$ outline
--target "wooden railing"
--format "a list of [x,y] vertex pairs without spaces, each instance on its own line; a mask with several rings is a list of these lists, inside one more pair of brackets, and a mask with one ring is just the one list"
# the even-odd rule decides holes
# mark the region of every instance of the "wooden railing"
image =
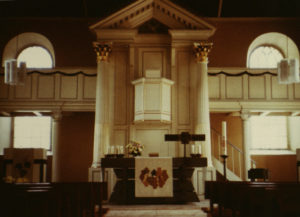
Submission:
[[13,184],[1,183],[0,186],[1,197],[0,204],[1,216],[10,217],[88,217],[101,216],[102,210],[102,199],[105,198],[106,187],[107,187],[106,183],[94,182],[82,182],[78,183],[21,183]]
[[[244,160],[243,151],[234,145],[229,141],[227,141],[227,156],[228,154],[227,163],[227,168],[237,176],[242,179],[243,179],[244,175],[245,171],[246,173],[248,172],[243,170]],[[221,154],[222,155],[223,154],[221,148],[221,141],[222,135],[216,130],[212,128],[211,129],[211,137],[212,155],[213,157],[222,162]],[[251,161],[251,168],[256,168],[256,162],[252,160]]]

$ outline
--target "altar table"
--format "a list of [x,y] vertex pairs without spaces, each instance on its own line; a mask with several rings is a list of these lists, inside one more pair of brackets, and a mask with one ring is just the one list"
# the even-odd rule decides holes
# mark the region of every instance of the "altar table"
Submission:
[[192,183],[192,177],[195,167],[207,167],[207,158],[173,158],[173,197],[155,197],[147,198],[135,197],[135,188],[134,184],[135,182],[134,178],[135,158],[101,158],[102,173],[104,178],[105,170],[107,168],[113,168],[115,175],[116,173],[117,180],[110,198],[109,201],[110,203],[123,204],[177,204],[191,202],[198,202],[199,200]]

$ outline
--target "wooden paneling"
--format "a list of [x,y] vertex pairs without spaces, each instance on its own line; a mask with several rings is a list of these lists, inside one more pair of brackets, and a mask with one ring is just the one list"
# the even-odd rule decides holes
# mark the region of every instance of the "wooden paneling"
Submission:
[[0,76],[0,99],[6,99],[8,98],[9,90],[9,85],[4,84],[4,76]]
[[256,167],[259,168],[264,168],[268,169],[269,173],[269,181],[284,181],[295,182],[297,178],[296,175],[296,155],[256,155],[251,157],[256,163]]
[[61,183],[22,183],[14,184],[0,183],[1,196],[6,200],[2,200],[0,206],[1,212],[1,216],[32,216],[47,217],[70,216],[74,217],[91,216],[99,215],[94,213],[95,205],[99,205],[99,213],[102,209],[102,200],[106,199],[107,189],[107,183],[101,182],[79,182]]
[[177,103],[178,109],[178,123],[184,125],[186,125],[190,123],[190,99],[189,95],[190,87],[190,76],[188,72],[189,72],[189,61],[190,53],[181,51],[182,52],[178,52],[177,57],[178,78],[177,83],[178,104]]
[[18,99],[31,99],[32,97],[32,76],[25,76],[25,80],[24,85],[19,85],[15,86],[15,98]]
[[273,99],[287,99],[288,97],[288,85],[284,84],[279,84],[278,82],[278,78],[273,76],[272,78],[271,76],[271,95]]
[[76,99],[77,97],[78,77],[73,77],[61,76],[60,83],[60,98],[65,99]]
[[161,107],[161,103],[159,99],[160,99],[160,84],[156,84],[152,83],[154,84],[149,84],[144,86],[144,95],[146,100],[144,100],[144,104],[146,109],[150,111],[159,112]]
[[89,77],[85,76],[84,78],[83,76],[83,99],[95,99],[96,95],[96,83],[97,77]]
[[265,77],[248,77],[249,89],[249,99],[265,99],[266,97],[266,90],[265,81]]
[[209,96],[209,98],[214,99],[220,99],[221,95],[220,97],[220,76],[209,76],[208,79]]
[[124,149],[126,144],[127,144],[127,130],[115,130],[114,133],[113,141],[112,145],[115,145],[124,146]]
[[50,75],[48,76],[43,76],[39,75],[37,80],[38,84],[37,85],[37,98],[42,99],[53,99],[55,96],[55,77]]
[[241,99],[243,96],[243,83],[242,77],[226,77],[226,98],[232,99],[233,98]]
[[145,145],[144,151],[143,151],[142,155],[147,157],[149,153],[154,152],[158,152],[160,157],[171,156],[169,152],[169,143],[164,141],[164,135],[169,133],[169,130],[165,129],[160,129],[148,128],[146,129],[137,129],[135,133],[136,135],[136,140],[141,142],[141,143]]
[[299,84],[294,84],[294,96],[296,99],[300,99],[300,84],[298,83]]
[[58,143],[62,145],[60,151],[63,161],[59,166],[60,170],[59,176],[61,182],[67,182],[76,181],[80,182],[84,181],[88,181],[88,168],[92,165],[93,155],[94,126],[94,122],[95,114],[92,112],[76,112],[69,116],[63,116],[61,122],[61,127],[58,133],[60,135]]
[[127,63],[128,61],[127,52],[116,52],[115,55],[115,95],[114,118],[115,124],[119,124],[117,125],[123,124],[121,125],[126,124],[127,118],[127,99],[128,101],[127,94],[127,75],[128,77],[127,70]]
[[164,55],[163,51],[155,51],[157,52],[151,51],[145,51],[143,54],[143,68],[144,76],[146,71],[146,70],[151,69],[160,70],[161,74],[163,71],[163,63],[164,65],[163,58],[164,60],[163,55]]

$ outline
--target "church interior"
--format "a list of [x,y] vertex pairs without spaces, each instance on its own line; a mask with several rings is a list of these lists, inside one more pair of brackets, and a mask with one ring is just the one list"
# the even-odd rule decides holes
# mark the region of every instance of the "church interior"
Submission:
[[[87,217],[101,215],[103,204],[113,210],[113,204],[172,204],[205,201],[199,216],[214,216],[214,206],[219,205],[218,216],[229,216],[225,209],[232,209],[230,215],[251,216],[248,211],[259,209],[265,211],[254,216],[289,216],[299,216],[300,212],[296,205],[299,201],[300,185],[300,85],[299,58],[300,32],[299,1],[270,0],[254,1],[222,0],[200,1],[184,0],[62,0],[31,1],[3,0],[0,4],[0,187],[7,195],[17,195],[25,200],[29,198],[41,207],[32,216],[40,217],[69,216]],[[64,196],[72,192],[72,198],[81,198],[85,205],[69,202],[68,206],[85,207],[89,209],[55,214],[44,211],[59,205],[41,203],[46,198],[60,198],[60,206],[70,200]],[[7,216],[19,216],[27,206],[23,205],[19,214],[5,210]],[[180,216],[196,216],[194,207],[183,208],[193,213]],[[270,213],[274,205],[263,200],[276,201],[277,210]],[[287,200],[292,208],[287,211],[283,208]],[[136,216],[132,214],[111,215],[108,210],[107,216]],[[244,203],[254,205],[245,207],[237,198],[243,198]],[[29,192],[41,192],[33,197]],[[158,169],[148,169],[149,164]],[[228,199],[216,197],[221,194]],[[72,189],[77,189],[76,196]],[[240,194],[233,189],[240,189]]]

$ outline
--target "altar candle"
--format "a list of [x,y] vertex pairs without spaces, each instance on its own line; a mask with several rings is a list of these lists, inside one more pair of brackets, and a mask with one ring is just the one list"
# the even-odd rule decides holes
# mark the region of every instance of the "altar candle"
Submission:
[[191,145],[191,153],[194,154],[195,152],[195,145]]
[[124,154],[124,147],[123,146],[119,146],[119,154]]
[[223,153],[221,154],[227,155],[227,132],[226,125],[226,121],[222,121],[222,151]]
[[110,154],[115,154],[115,147],[114,146],[110,146]]
[[202,150],[201,144],[199,144],[198,147],[198,154],[201,154]]

